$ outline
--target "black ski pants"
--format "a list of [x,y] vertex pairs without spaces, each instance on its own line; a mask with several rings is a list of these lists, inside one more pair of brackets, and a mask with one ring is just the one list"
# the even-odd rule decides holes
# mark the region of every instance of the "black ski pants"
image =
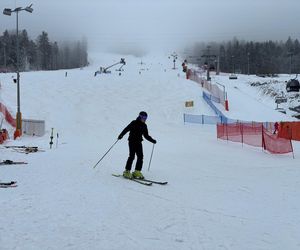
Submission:
[[133,161],[135,157],[136,154],[137,158],[136,165],[135,167],[135,170],[141,171],[142,170],[143,160],[143,150],[142,143],[141,141],[135,142],[137,141],[129,141],[129,156],[126,165],[125,169],[130,171],[132,166]]

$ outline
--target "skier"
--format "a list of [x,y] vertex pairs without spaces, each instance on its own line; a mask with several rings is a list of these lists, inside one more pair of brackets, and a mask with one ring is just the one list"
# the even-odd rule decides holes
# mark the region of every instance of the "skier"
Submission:
[[[147,114],[145,111],[141,111],[138,117],[129,124],[121,133],[118,137],[118,140],[121,140],[126,133],[130,132],[128,139],[129,143],[129,156],[125,167],[125,171],[123,172],[123,176],[130,179],[132,178],[141,179],[145,179],[141,172],[143,163],[143,150],[142,143],[143,139],[142,136],[149,141],[156,144],[156,140],[149,136],[147,126],[146,124]],[[135,154],[137,155],[137,159],[135,168],[135,172],[130,173]]]
[[275,122],[274,126],[274,130],[273,134],[277,134],[279,130],[279,123],[277,122]]

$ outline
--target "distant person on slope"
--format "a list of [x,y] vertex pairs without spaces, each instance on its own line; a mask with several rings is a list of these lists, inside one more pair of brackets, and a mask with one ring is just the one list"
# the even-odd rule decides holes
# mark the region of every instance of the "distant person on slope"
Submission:
[[[147,126],[146,124],[147,114],[145,111],[141,111],[137,119],[132,121],[121,133],[118,137],[118,140],[122,139],[124,135],[128,132],[130,132],[128,137],[129,145],[129,156],[123,173],[123,177],[131,179],[131,178],[144,179],[144,177],[141,172],[143,163],[143,150],[142,143],[143,139],[142,136],[149,141],[156,144],[156,140],[149,136]],[[135,153],[137,155],[137,159],[136,163],[135,170],[132,174],[130,173],[133,161],[135,157]]]
[[275,122],[274,126],[274,130],[273,134],[277,134],[279,130],[279,123],[277,122]]

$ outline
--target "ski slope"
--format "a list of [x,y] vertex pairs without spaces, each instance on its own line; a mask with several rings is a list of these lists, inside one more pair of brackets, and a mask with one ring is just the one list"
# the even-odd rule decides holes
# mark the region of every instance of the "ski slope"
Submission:
[[[261,78],[254,75],[243,75],[239,74],[237,80],[230,80],[227,73],[220,76],[214,75],[212,77],[212,81],[220,83],[226,86],[225,88],[229,102],[229,111],[227,114],[230,118],[248,121],[257,121],[261,122],[270,121],[292,121],[296,119],[284,114],[274,110],[276,106],[274,99],[269,96],[262,95],[255,87],[251,87],[249,83],[261,81]],[[287,78],[283,76],[283,79]],[[244,112],[240,111],[244,110]]]
[[[100,67],[119,61],[122,55],[92,54],[90,67],[70,70],[65,78],[65,70],[42,72],[27,72],[21,74],[21,110],[24,118],[46,120],[47,133],[43,138],[24,136],[16,141],[10,140],[5,145],[38,146],[46,151],[29,154],[22,154],[0,146],[0,160],[6,159],[28,161],[28,166],[0,166],[0,181],[18,180],[18,188],[0,189],[0,203],[2,214],[0,218],[0,249],[97,249],[112,250],[123,249],[138,250],[159,249],[163,250],[208,249],[252,250],[257,249],[295,250],[300,248],[300,206],[299,202],[300,188],[300,143],[294,143],[295,159],[290,155],[272,155],[253,147],[217,140],[215,125],[183,125],[183,112],[210,115],[214,114],[203,100],[201,87],[192,81],[187,81],[180,69],[172,70],[173,62],[163,55],[152,55],[142,58],[146,65],[140,65],[141,58],[126,56],[127,63],[121,76],[114,69],[110,75],[93,75]],[[98,166],[93,170],[94,165],[117,139],[118,135],[129,122],[136,118],[141,109],[148,112],[148,133],[159,142],[155,146],[150,171],[147,171],[152,147],[150,142],[144,140],[144,175],[150,179],[167,180],[169,185],[147,187],[124,179],[113,177],[111,173],[122,173],[128,156],[127,136],[118,142]],[[261,102],[240,78],[234,83],[227,80],[229,76],[215,76],[215,80],[227,86],[230,109],[228,117],[244,120],[271,121],[292,119],[274,110],[273,103]],[[12,83],[11,74],[0,74],[1,84],[1,100],[12,110],[16,110],[15,99],[16,86]],[[49,145],[51,128],[54,128],[54,148],[50,150]],[[184,101],[194,100],[195,108],[184,108]],[[56,133],[60,133],[56,148]]]

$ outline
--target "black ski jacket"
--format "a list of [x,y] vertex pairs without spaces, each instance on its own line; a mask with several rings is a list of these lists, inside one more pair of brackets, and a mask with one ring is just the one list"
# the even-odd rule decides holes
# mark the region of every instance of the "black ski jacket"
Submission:
[[139,142],[143,141],[142,135],[143,136],[149,141],[153,143],[157,143],[156,142],[148,133],[147,125],[138,118],[137,119],[132,121],[121,133],[118,138],[122,138],[127,132],[130,132],[128,139],[131,142]]

